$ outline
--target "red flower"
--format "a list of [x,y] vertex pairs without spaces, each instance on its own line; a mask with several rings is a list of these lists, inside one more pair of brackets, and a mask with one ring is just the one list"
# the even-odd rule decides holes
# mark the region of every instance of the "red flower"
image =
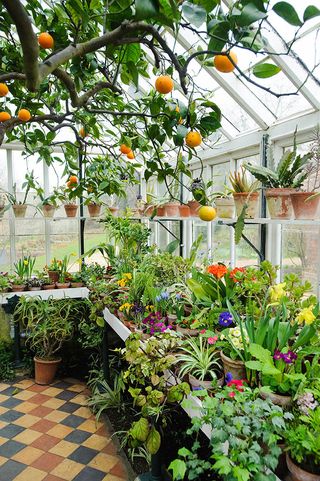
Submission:
[[218,279],[222,278],[227,272],[227,268],[225,265],[221,264],[218,264],[209,266],[208,265],[207,272],[213,275]]
[[206,330],[207,329],[202,329],[201,331],[200,329],[200,334],[205,334]]
[[209,344],[211,345],[216,343],[218,339],[218,336],[213,336],[215,337],[209,337],[208,340],[208,344]]
[[239,272],[245,273],[246,272],[245,268],[237,267],[236,267],[231,271],[230,271],[229,275],[230,279],[232,279],[235,283],[240,281],[237,279],[236,274]]
[[232,380],[227,383],[228,388],[234,386],[239,392],[243,392],[244,381],[242,380]]
[[233,391],[229,393],[228,394],[228,395],[230,398],[234,398],[235,396],[235,392]]

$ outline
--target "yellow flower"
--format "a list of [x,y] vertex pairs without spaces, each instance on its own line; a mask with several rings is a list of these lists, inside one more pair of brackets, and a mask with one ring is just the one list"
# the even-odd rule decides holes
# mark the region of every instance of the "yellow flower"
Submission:
[[286,288],[286,283],[280,283],[273,286],[271,286],[269,291],[270,295],[271,302],[277,302],[283,297],[286,295],[285,286]]
[[152,305],[147,305],[146,308],[147,311],[152,311],[154,308],[154,306]]
[[121,279],[117,281],[118,285],[121,287],[125,287],[127,283],[127,280],[125,279]]
[[124,311],[129,311],[129,310],[132,306],[132,304],[131,304],[127,302],[125,303],[119,307],[119,309],[121,312]]
[[123,278],[130,280],[132,279],[132,274],[130,273],[124,273],[123,276]]
[[313,313],[312,311],[313,311],[314,306],[310,306],[309,308],[303,308],[300,312],[296,317],[296,321],[300,324],[306,323],[304,324],[309,325],[311,324],[315,321],[316,317]]
[[28,265],[28,261],[26,260],[23,261],[23,262],[26,267]]

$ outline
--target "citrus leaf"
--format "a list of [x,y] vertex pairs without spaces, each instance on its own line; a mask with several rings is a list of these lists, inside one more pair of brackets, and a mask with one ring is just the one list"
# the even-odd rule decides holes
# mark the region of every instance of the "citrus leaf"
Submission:
[[136,13],[136,18],[142,20],[154,17],[158,15],[159,13],[159,5],[157,0],[137,0],[135,1]]
[[281,68],[273,64],[265,63],[254,66],[252,71],[254,75],[258,78],[268,78],[273,76],[277,74],[281,71]]
[[206,11],[203,7],[199,6],[187,1],[183,3],[182,8],[182,12],[185,18],[193,25],[197,27],[199,27],[206,21],[207,15]]
[[264,11],[260,11],[253,3],[248,3],[250,4],[245,5],[241,13],[241,15],[235,17],[236,19],[237,24],[241,26],[247,26],[252,24],[253,23],[266,17],[266,13]]
[[305,10],[303,16],[303,20],[306,21],[310,20],[310,19],[320,15],[320,10],[316,7],[312,5],[309,5]]
[[276,14],[282,18],[288,23],[295,26],[299,26],[303,25],[296,11],[292,5],[287,2],[282,1],[277,3],[273,6],[273,10]]

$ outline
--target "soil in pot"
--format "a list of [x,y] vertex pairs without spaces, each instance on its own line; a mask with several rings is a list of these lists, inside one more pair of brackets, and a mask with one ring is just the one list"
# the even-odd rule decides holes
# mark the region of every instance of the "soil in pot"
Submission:
[[296,189],[286,188],[274,188],[270,189],[266,189],[265,194],[267,205],[269,213],[271,219],[291,219],[293,216],[293,212],[291,199],[290,194],[294,193]]
[[179,204],[174,202],[169,202],[165,204],[164,203],[165,215],[167,217],[178,217],[179,215]]
[[50,270],[48,272],[48,276],[51,282],[54,284],[57,282],[58,282],[60,273],[58,272],[60,271],[56,271]]
[[51,384],[55,377],[58,367],[61,362],[61,358],[53,360],[48,360],[40,359],[34,356],[35,368],[35,383],[42,385],[47,385]]
[[314,195],[314,192],[295,192],[290,194],[291,201],[292,203],[294,214],[295,219],[303,219],[310,220],[318,218],[318,209],[320,200],[320,196],[317,196],[308,201],[310,197]]
[[220,218],[225,218],[229,219],[235,217],[235,206],[234,199],[232,198],[216,198],[215,201],[214,200],[217,212],[217,216]]
[[195,337],[199,335],[199,331],[196,329],[185,328],[180,326],[178,323],[175,330],[184,336],[188,336]]
[[234,360],[227,356],[221,351],[220,354],[223,366],[224,374],[231,373],[233,379],[236,379],[241,380],[246,378],[246,372],[244,363],[240,360]]
[[76,217],[78,206],[77,204],[65,204],[64,207],[66,214],[67,217]]
[[53,218],[56,208],[52,205],[44,204],[46,205],[42,205],[41,209],[44,216],[44,217],[49,218]]
[[[188,375],[189,379],[189,383],[192,387],[193,390],[200,388],[198,387],[203,388],[209,390],[213,390],[214,386],[212,385],[212,381],[204,380],[203,381],[199,380],[192,375],[190,374]],[[217,379],[217,386],[222,387],[224,383],[224,376],[222,376]]]
[[92,217],[96,217],[100,215],[101,207],[101,205],[99,204],[90,203],[87,207],[88,207],[89,216]]
[[307,471],[302,467],[295,464],[295,463],[290,457],[287,452],[286,459],[288,468],[291,474],[292,480],[295,481],[320,481],[320,471],[316,474],[311,473]]
[[246,204],[248,205],[245,218],[252,219],[258,217],[259,197],[259,192],[246,193],[248,192],[242,192],[240,193],[233,193],[234,202],[237,216],[240,216],[244,206]]
[[261,389],[260,390],[260,396],[264,399],[269,399],[271,400],[273,404],[284,407],[285,408],[290,406],[292,402],[292,397],[271,392],[266,392]]
[[28,205],[22,204],[13,204],[12,206],[14,214],[16,218],[24,218],[26,214],[27,206]]
[[188,202],[188,205],[190,209],[190,215],[192,216],[196,216],[198,215],[198,211],[200,207],[201,206],[199,202],[195,200],[192,200]]
[[179,210],[179,213],[180,217],[190,217],[190,207],[188,205],[182,204],[178,206]]

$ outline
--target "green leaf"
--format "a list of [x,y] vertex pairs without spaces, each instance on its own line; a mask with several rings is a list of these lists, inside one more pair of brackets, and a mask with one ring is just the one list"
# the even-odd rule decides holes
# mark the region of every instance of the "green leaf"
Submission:
[[245,365],[248,369],[253,370],[261,371],[262,367],[262,365],[260,361],[248,361],[244,363],[246,364]]
[[247,204],[244,204],[244,206],[239,217],[238,218],[234,228],[235,242],[237,245],[240,241],[244,230],[245,225],[245,221],[246,213],[248,206]]
[[287,2],[282,1],[277,3],[273,6],[273,8],[274,12],[288,23],[295,26],[299,26],[303,25],[296,11],[292,5]]
[[273,64],[267,63],[262,63],[264,64],[259,64],[255,66],[254,66],[252,71],[254,75],[258,78],[268,78],[273,76],[277,74],[281,71],[281,68]]
[[186,464],[183,460],[177,459],[175,459],[175,460],[171,462],[169,466],[169,470],[172,470],[173,476],[173,480],[183,480],[186,472]]
[[105,323],[105,321],[103,317],[99,316],[96,319],[96,324],[100,327],[104,327]]
[[[217,51],[222,51],[223,48],[228,40],[228,36],[230,28],[229,22],[225,21],[220,21],[216,19],[212,19],[208,24],[208,32],[211,36],[208,46],[208,50]],[[213,55],[208,54],[207,57],[212,57]]]
[[182,8],[182,12],[187,21],[188,21],[193,25],[197,27],[199,27],[205,22],[207,17],[207,13],[205,9],[202,7],[194,4],[190,2],[187,1],[183,3]]
[[236,23],[240,26],[244,27],[245,26],[251,25],[253,23],[266,17],[266,15],[265,11],[262,11],[257,8],[253,3],[249,3],[243,8],[240,15],[235,17],[236,19]]
[[309,5],[305,10],[303,15],[303,19],[305,22],[315,17],[320,15],[320,10],[316,7],[312,5]]
[[146,447],[149,453],[152,454],[156,454],[160,447],[161,443],[161,438],[160,433],[154,428],[156,427],[152,427],[146,441]]
[[137,63],[140,59],[141,53],[141,49],[140,44],[136,43],[133,43],[126,46],[123,58],[123,63],[129,63],[127,62]]
[[142,417],[136,422],[134,422],[130,430],[130,433],[134,439],[136,439],[142,442],[145,442],[150,434],[149,427],[149,423],[147,419]]
[[135,1],[136,13],[136,18],[140,20],[142,20],[154,17],[158,15],[159,13],[159,4],[157,0],[137,0]]
[[233,469],[233,473],[234,475],[238,480],[239,481],[248,481],[250,477],[250,472],[246,469],[239,466],[235,466]]
[[173,254],[175,250],[179,247],[180,243],[181,242],[177,239],[172,241],[166,246],[165,252],[168,252],[169,254]]

